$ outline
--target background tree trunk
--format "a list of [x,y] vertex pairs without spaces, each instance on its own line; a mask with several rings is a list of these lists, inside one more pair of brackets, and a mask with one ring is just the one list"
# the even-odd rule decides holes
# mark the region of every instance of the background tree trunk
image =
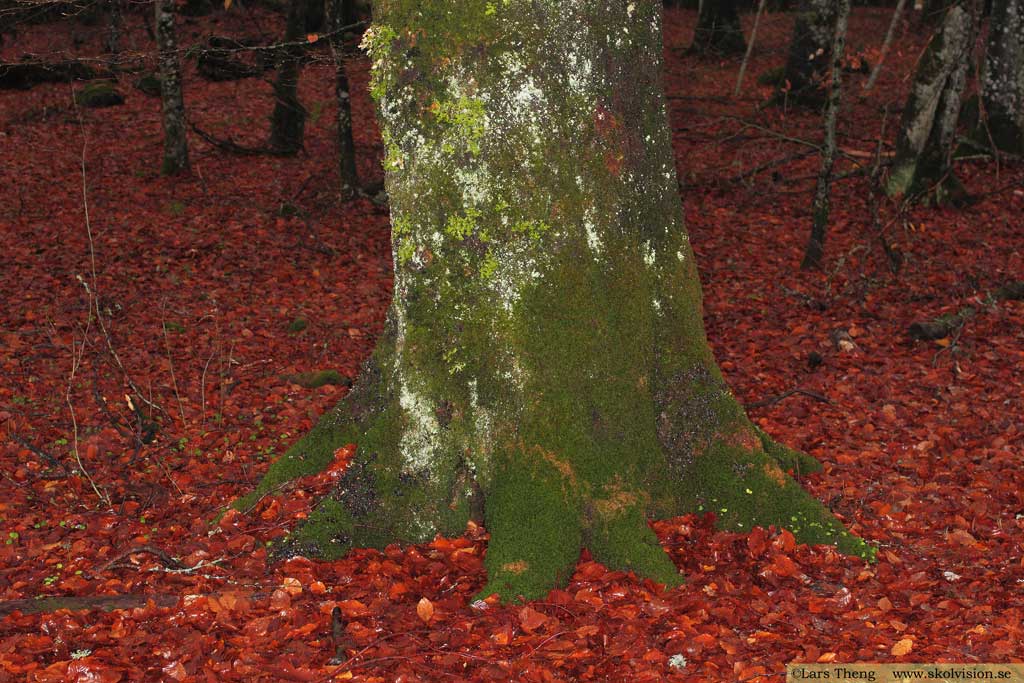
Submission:
[[825,134],[822,150],[822,157],[812,209],[812,228],[801,267],[803,269],[819,268],[824,252],[824,245],[830,213],[831,180],[837,148],[836,135],[837,121],[841,97],[841,78],[850,5],[850,0],[839,0],[833,42],[831,49],[832,60],[830,89],[824,119]]
[[164,153],[161,171],[166,175],[172,175],[187,170],[189,165],[180,64],[176,39],[174,0],[158,0],[155,4],[155,18],[159,56],[159,72],[161,83],[162,107],[162,121],[164,137]]
[[124,22],[122,14],[120,0],[108,0],[107,4],[108,10],[108,27],[105,45],[107,52],[113,55],[119,54],[120,50],[120,41],[121,33],[124,27]]
[[275,106],[272,114],[269,146],[276,152],[282,154],[296,154],[303,147],[304,127],[307,113],[298,97],[298,84],[304,51],[306,9],[309,0],[291,0],[286,23],[284,55],[274,84]]
[[735,0],[705,0],[702,4],[690,52],[701,55],[725,56],[743,54],[746,48],[744,37]]
[[987,123],[984,119],[973,137],[987,148],[993,144],[997,149],[1019,155],[1024,153],[1024,0],[995,0],[990,21],[985,64],[982,77],[981,94]]
[[345,443],[358,443],[358,452],[336,488],[290,536],[287,550],[334,558],[353,546],[425,541],[437,533],[460,534],[470,519],[482,519],[491,535],[486,558],[488,581],[480,595],[537,598],[568,579],[584,545],[604,564],[674,585],[680,577],[645,522],[648,516],[713,511],[721,528],[740,530],[771,524],[787,526],[804,542],[837,544],[844,551],[870,556],[871,551],[785,473],[814,469],[814,459],[777,445],[752,425],[722,379],[704,335],[697,270],[684,227],[660,73],[662,50],[659,0],[588,0],[554,5],[517,0],[481,7],[469,0],[428,3],[398,0],[375,5],[375,22],[363,39],[373,61],[371,85],[381,124],[392,216],[395,286],[385,332],[351,396],[272,466],[255,492],[236,504],[241,510],[293,477],[322,469]]
[[352,128],[352,120],[349,84],[347,75],[344,39],[341,29],[347,25],[345,17],[349,14],[346,0],[328,0],[328,12],[331,48],[335,71],[335,92],[337,107],[336,117],[340,188],[340,193],[343,200],[351,199],[359,189],[359,185]]
[[830,60],[837,5],[833,0],[801,0],[795,20],[793,34],[784,71],[784,78],[775,97],[779,102],[817,108],[821,108],[825,101],[824,81]]
[[950,6],[940,29],[932,39],[920,61],[911,91],[904,109],[897,141],[896,155],[886,188],[890,196],[905,195],[909,196],[926,194],[938,203],[962,201],[966,193],[952,172],[950,161],[975,32],[975,17],[962,0]]

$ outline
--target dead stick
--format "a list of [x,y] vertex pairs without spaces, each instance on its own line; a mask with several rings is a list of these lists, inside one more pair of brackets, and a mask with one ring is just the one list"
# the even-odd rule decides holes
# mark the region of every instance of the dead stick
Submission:
[[814,399],[820,402],[831,404],[831,400],[823,395],[813,391],[800,388],[796,388],[785,392],[775,397],[746,404],[745,408],[748,410],[773,405],[795,394],[800,394]]

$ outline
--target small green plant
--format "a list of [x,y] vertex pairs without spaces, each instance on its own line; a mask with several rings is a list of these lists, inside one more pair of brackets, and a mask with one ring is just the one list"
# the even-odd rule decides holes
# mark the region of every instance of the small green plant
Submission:
[[308,116],[310,121],[314,126],[316,124],[323,113],[325,106],[325,101],[314,101],[309,109]]

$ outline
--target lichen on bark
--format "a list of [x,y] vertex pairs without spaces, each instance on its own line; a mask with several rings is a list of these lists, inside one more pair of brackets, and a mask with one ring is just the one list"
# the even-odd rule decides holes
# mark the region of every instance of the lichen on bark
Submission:
[[948,8],[940,28],[933,37],[919,63],[911,90],[902,115],[895,157],[886,187],[889,196],[921,197],[934,203],[961,202],[967,195],[952,171],[951,160],[961,104],[961,96],[965,85],[975,30],[975,18],[963,2],[956,2]]
[[356,459],[335,490],[289,538],[288,550],[335,557],[350,547],[427,540],[435,534],[458,534],[473,517],[491,533],[486,560],[488,580],[480,595],[534,599],[567,580],[584,545],[604,564],[673,585],[681,579],[645,522],[649,517],[714,510],[723,528],[746,529],[754,524],[790,526],[800,539],[838,544],[843,550],[867,557],[872,553],[784,473],[811,469],[813,460],[776,445],[752,425],[722,380],[704,334],[696,265],[685,233],[660,77],[661,33],[659,1],[591,0],[575,3],[463,0],[429,3],[381,0],[364,44],[374,63],[371,84],[381,122],[392,216],[395,288],[385,332],[368,369],[349,398],[270,469],[256,495],[271,491],[296,472],[326,466],[332,449],[348,441],[359,443]]
[[971,136],[975,143],[985,148],[994,147],[998,150],[1019,155],[1024,153],[1024,0],[994,0],[990,19],[985,60],[981,81],[981,95],[985,116]]

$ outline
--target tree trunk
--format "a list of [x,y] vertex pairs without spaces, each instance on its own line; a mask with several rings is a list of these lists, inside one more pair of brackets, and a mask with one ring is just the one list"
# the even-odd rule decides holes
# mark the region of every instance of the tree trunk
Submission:
[[159,72],[161,83],[162,107],[162,122],[164,137],[164,153],[161,171],[166,175],[173,175],[187,170],[189,165],[180,64],[176,39],[175,20],[175,0],[158,0],[155,4],[155,18],[159,56]]
[[346,6],[346,0],[328,0],[329,5],[328,10],[331,36],[330,41],[335,70],[335,91],[337,107],[337,131],[336,135],[338,152],[340,187],[341,199],[346,200],[354,197],[359,187],[352,127],[352,119],[349,84],[347,76],[344,40],[341,29],[347,25],[345,18],[349,12]]
[[120,38],[124,23],[121,8],[120,0],[108,0],[108,28],[105,47],[108,53],[115,55],[120,54]]
[[837,4],[831,0],[801,0],[796,17],[783,79],[775,98],[780,102],[821,109],[825,101],[824,80],[830,59]]
[[801,267],[805,269],[819,268],[824,252],[824,245],[830,213],[830,190],[832,175],[837,148],[836,131],[841,94],[841,77],[850,7],[850,0],[839,0],[833,42],[831,47],[832,61],[830,87],[824,120],[825,135],[822,150],[822,157],[812,209],[812,229]]
[[744,37],[735,0],[705,0],[702,4],[690,52],[706,56],[722,56],[743,54],[746,48]]
[[965,191],[952,173],[950,161],[974,37],[975,17],[962,0],[950,6],[939,30],[932,39],[920,61],[902,117],[894,162],[885,190],[891,196],[922,196],[937,203],[962,201]]
[[286,25],[284,55],[274,84],[275,106],[272,114],[269,146],[277,153],[291,155],[295,154],[302,149],[306,111],[298,97],[298,84],[304,50],[303,42],[305,38],[304,32],[306,11],[308,0],[291,0]]
[[680,577],[645,521],[648,517],[713,511],[721,528],[736,530],[773,524],[789,527],[804,543],[833,543],[845,551],[868,557],[873,552],[785,473],[813,470],[814,459],[776,444],[752,424],[721,378],[704,333],[699,279],[683,223],[661,80],[660,1],[587,0],[556,5],[518,0],[482,5],[466,0],[431,3],[397,0],[374,3],[375,21],[363,40],[373,62],[371,89],[379,110],[392,215],[395,286],[385,330],[353,393],[271,467],[255,492],[235,504],[241,510],[296,476],[324,469],[338,446],[356,442],[359,451],[336,488],[289,537],[288,551],[336,558],[354,546],[376,546],[462,533],[469,519],[483,520],[491,536],[486,559],[488,582],[480,595],[535,598],[568,580],[583,545],[605,565],[674,585]]
[[982,78],[982,100],[987,121],[983,121],[974,138],[987,147],[993,144],[999,150],[1019,155],[1024,153],[1024,0],[995,0],[991,16],[986,57]]

